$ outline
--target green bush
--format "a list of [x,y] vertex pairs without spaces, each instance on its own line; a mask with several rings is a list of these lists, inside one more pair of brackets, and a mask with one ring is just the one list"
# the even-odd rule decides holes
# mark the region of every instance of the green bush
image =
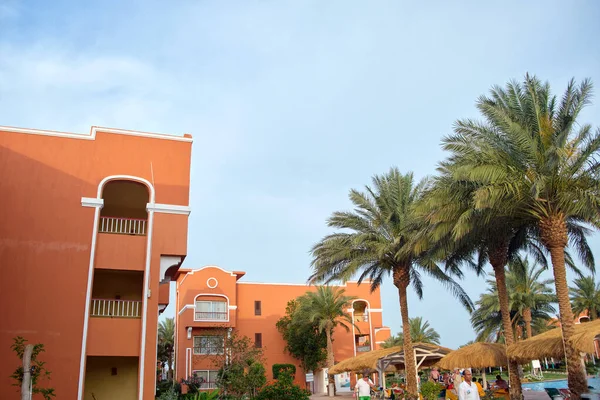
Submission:
[[272,369],[273,375],[273,379],[278,379],[278,377],[281,371],[285,369],[289,369],[291,372],[292,376],[295,376],[296,370],[296,366],[293,364],[273,364]]
[[442,388],[440,385],[434,382],[427,381],[427,382],[422,383],[420,388],[420,392],[424,399],[425,400],[434,400],[438,398]]
[[311,392],[301,388],[293,383],[293,375],[290,368],[285,368],[278,371],[278,378],[275,382],[264,387],[256,398],[258,400],[309,400]]

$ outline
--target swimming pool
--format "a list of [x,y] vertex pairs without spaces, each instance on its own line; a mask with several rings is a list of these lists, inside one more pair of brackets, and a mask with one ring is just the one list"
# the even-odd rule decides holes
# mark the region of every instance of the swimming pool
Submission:
[[[569,387],[565,378],[564,380],[560,380],[541,382],[537,382],[523,383],[522,386],[523,388],[527,388],[531,390],[538,391],[542,391],[546,388],[553,388],[560,389]],[[596,389],[596,390],[600,390],[600,377],[588,378],[588,385]]]

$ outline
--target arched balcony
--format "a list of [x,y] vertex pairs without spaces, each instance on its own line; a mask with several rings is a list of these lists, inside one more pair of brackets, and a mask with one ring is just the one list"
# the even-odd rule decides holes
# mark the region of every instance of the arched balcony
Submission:
[[149,201],[149,194],[148,189],[144,184],[137,182],[125,180],[114,180],[108,182],[104,187],[102,193],[104,204],[100,214],[99,229],[99,233],[123,234],[141,236],[145,236],[147,229],[147,215],[146,206]]

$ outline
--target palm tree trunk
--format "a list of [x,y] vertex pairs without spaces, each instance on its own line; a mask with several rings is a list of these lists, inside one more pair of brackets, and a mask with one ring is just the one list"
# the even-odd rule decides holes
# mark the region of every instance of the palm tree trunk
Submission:
[[394,269],[393,273],[394,283],[398,290],[401,315],[403,334],[403,346],[405,361],[406,384],[407,383],[406,389],[409,394],[418,394],[417,379],[417,369],[410,329],[410,324],[408,311],[407,294],[407,289],[409,282],[408,272],[406,268],[399,267]]
[[572,344],[571,339],[574,333],[574,319],[570,301],[566,274],[564,250],[568,242],[566,223],[563,215],[555,215],[541,221],[540,226],[542,241],[550,252],[559,307],[560,319],[568,371],[568,385],[572,395],[571,399],[579,399],[581,394],[587,391],[587,379],[578,353]]
[[169,380],[173,380],[173,353],[172,349],[169,349],[168,356],[168,365],[169,369],[167,375],[167,379]]
[[[331,329],[328,327],[326,327],[326,349],[327,353],[326,366],[329,368],[333,367],[335,363],[332,340]],[[335,392],[335,380],[334,375],[328,373],[328,388],[329,396],[334,396]]]
[[[489,259],[494,271],[497,288],[504,333],[505,343],[507,347],[514,343],[514,335],[512,327],[510,315],[509,300],[506,285],[505,266],[507,263],[508,245],[501,245],[494,252],[489,254]],[[512,400],[519,400],[523,399],[520,376],[517,363],[509,362],[509,395]]]
[[530,308],[525,308],[523,311],[523,319],[525,323],[527,338],[531,338],[532,336],[532,328],[531,324],[532,320],[532,313]]

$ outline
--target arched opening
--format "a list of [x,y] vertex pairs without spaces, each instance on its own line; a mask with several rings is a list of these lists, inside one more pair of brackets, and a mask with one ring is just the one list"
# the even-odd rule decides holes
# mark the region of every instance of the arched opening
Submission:
[[368,322],[368,306],[366,302],[361,300],[358,300],[353,303],[354,315],[354,322]]
[[114,180],[107,182],[102,191],[102,196],[104,204],[100,214],[99,230],[102,233],[126,234],[131,235],[146,235],[147,215],[146,205],[149,201],[149,195],[148,188],[142,183],[126,180]]
[[194,321],[229,321],[228,308],[228,298],[223,295],[202,295],[202,294],[195,297],[195,312]]

